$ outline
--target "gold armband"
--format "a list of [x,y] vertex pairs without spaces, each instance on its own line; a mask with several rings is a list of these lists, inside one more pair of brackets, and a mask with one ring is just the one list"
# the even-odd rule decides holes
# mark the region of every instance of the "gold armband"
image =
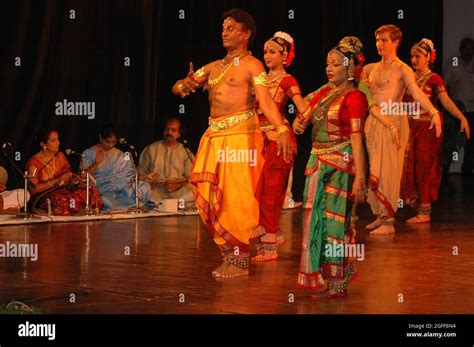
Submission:
[[205,74],[204,67],[202,67],[195,72],[196,77],[200,78],[204,76]]
[[263,72],[261,74],[252,78],[253,84],[256,85],[261,85],[263,86],[268,87],[268,84],[266,78],[266,74],[267,73]]

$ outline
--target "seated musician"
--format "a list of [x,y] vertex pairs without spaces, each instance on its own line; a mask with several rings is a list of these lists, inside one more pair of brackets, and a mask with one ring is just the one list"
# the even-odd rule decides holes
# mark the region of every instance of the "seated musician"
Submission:
[[[103,202],[105,210],[116,209],[124,209],[134,207],[136,203],[135,196],[135,168],[132,155],[115,147],[118,141],[118,133],[114,126],[110,124],[101,128],[99,136],[101,142],[87,149],[83,153],[84,157],[81,164],[81,169],[84,170],[88,169],[89,174],[93,176]],[[140,181],[138,185],[138,196],[141,207],[154,207],[148,204],[151,198],[151,192],[149,182]]]
[[[4,167],[0,166],[0,214],[17,214],[20,208],[24,206],[24,189],[16,189],[11,191],[7,191],[6,189],[8,178],[8,174]],[[27,202],[29,199],[29,194],[27,191]]]
[[157,202],[162,199],[183,199],[188,206],[192,205],[194,202],[193,188],[189,182],[194,157],[193,153],[182,144],[178,142],[182,131],[181,122],[177,117],[173,117],[166,120],[163,134],[165,139],[153,143],[144,148],[140,156],[139,165],[139,171],[151,184],[153,201]]
[[[72,173],[70,165],[64,153],[59,151],[59,136],[57,131],[53,129],[47,129],[41,131],[36,138],[37,144],[42,148],[28,160],[27,165],[28,174],[34,177],[29,180],[29,190],[32,195],[31,199],[33,212],[39,213],[48,211],[50,208],[52,214],[66,216],[73,215],[86,207],[86,188],[80,177]],[[103,205],[96,187],[90,187],[89,193],[89,203],[91,208],[97,209],[101,209]]]

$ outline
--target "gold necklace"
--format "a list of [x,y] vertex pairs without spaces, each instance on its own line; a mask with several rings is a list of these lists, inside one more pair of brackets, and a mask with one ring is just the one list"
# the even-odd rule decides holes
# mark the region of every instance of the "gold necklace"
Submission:
[[267,81],[268,85],[269,85],[276,81],[286,74],[286,72],[283,68],[282,70],[274,71],[269,72],[269,73],[267,76]]
[[322,97],[321,97],[316,106],[313,110],[317,110],[313,118],[317,121],[321,121],[319,120],[323,119],[330,104],[334,99],[337,96],[345,90],[351,86],[343,86],[341,87],[337,87],[328,92],[328,94]]
[[421,76],[416,79],[417,86],[418,84],[419,86],[419,84],[423,79],[426,76],[430,73],[431,73],[431,70],[428,68],[426,72],[421,75]]
[[219,83],[223,78],[224,76],[233,65],[239,65],[235,63],[236,59],[239,60],[244,57],[252,53],[250,51],[246,51],[232,58],[231,57],[227,63],[226,60],[227,56],[221,60],[221,64],[223,68],[221,72],[216,78],[210,79],[209,78],[207,82],[208,86],[213,87]]
[[387,69],[386,68],[383,75],[382,72],[382,61],[380,64],[377,68],[378,72],[378,75],[374,82],[375,82],[375,86],[380,90],[384,88],[390,81],[389,77],[391,76],[391,72],[393,67],[393,64],[399,59],[394,59],[393,61],[389,63],[389,65]]
[[[55,170],[56,172],[55,159],[55,155],[53,154],[52,158],[48,160],[45,156],[42,150],[41,152],[41,156],[43,160],[44,168],[45,169],[47,169],[47,174],[50,176],[54,176]],[[51,166],[50,164],[51,162]]]

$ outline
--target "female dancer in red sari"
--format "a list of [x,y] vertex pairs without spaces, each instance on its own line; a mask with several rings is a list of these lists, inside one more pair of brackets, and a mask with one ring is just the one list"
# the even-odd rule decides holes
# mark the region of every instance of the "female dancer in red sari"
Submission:
[[[259,223],[255,236],[259,236],[258,254],[251,260],[255,262],[259,262],[273,260],[278,258],[277,247],[277,233],[280,216],[286,193],[289,175],[293,165],[293,157],[296,152],[296,139],[292,130],[286,121],[291,137],[292,142],[295,150],[289,162],[285,161],[282,156],[278,155],[278,134],[276,130],[270,123],[261,110],[257,107],[257,112],[259,116],[260,128],[264,136],[264,144],[263,153],[265,161],[256,192],[256,196],[259,203]],[[278,32],[264,44],[264,58],[266,66],[270,69],[266,79],[270,93],[284,120],[285,118],[285,110],[289,97],[294,102],[299,112],[306,111],[307,103],[303,100],[300,88],[295,78],[286,72],[285,68],[289,67],[294,57],[294,45],[293,38],[285,32]]]
[[[429,129],[431,118],[424,109],[420,115],[409,115],[409,123],[410,133],[401,185],[401,195],[405,203],[417,209],[418,215],[405,221],[410,224],[425,223],[430,222],[431,204],[437,200],[439,187],[441,182],[443,165],[442,160],[442,137],[437,138],[434,129]],[[411,62],[415,71],[416,81],[421,90],[429,97],[434,106],[438,99],[446,110],[461,122],[461,132],[466,132],[466,137],[470,138],[470,130],[467,120],[448,95],[443,78],[430,70],[430,64],[433,64],[436,58],[436,52],[431,40],[423,39],[411,48]],[[414,102],[408,90],[404,97],[404,102]]]
[[[50,201],[52,214],[65,216],[73,214],[86,207],[86,189],[80,178],[73,174],[70,166],[64,154],[59,151],[59,137],[56,130],[44,130],[38,137],[38,141],[41,147],[41,151],[32,156],[27,163],[27,168],[28,174],[34,176],[30,181],[29,189],[33,196],[31,200],[33,210],[37,210],[48,211],[48,200]],[[96,187],[90,187],[89,196],[90,207],[101,209],[103,205]]]

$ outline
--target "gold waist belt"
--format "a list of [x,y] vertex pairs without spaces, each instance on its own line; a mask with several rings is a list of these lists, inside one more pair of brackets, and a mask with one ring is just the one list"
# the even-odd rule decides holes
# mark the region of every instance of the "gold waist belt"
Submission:
[[216,132],[224,130],[233,126],[241,122],[249,119],[255,116],[256,114],[255,110],[249,110],[241,112],[228,116],[220,117],[217,119],[209,118],[209,127],[211,131]]
[[339,150],[349,145],[351,143],[350,139],[340,143],[335,144],[333,143],[313,143],[313,147],[311,151],[311,154],[319,155],[324,154],[328,154]]

